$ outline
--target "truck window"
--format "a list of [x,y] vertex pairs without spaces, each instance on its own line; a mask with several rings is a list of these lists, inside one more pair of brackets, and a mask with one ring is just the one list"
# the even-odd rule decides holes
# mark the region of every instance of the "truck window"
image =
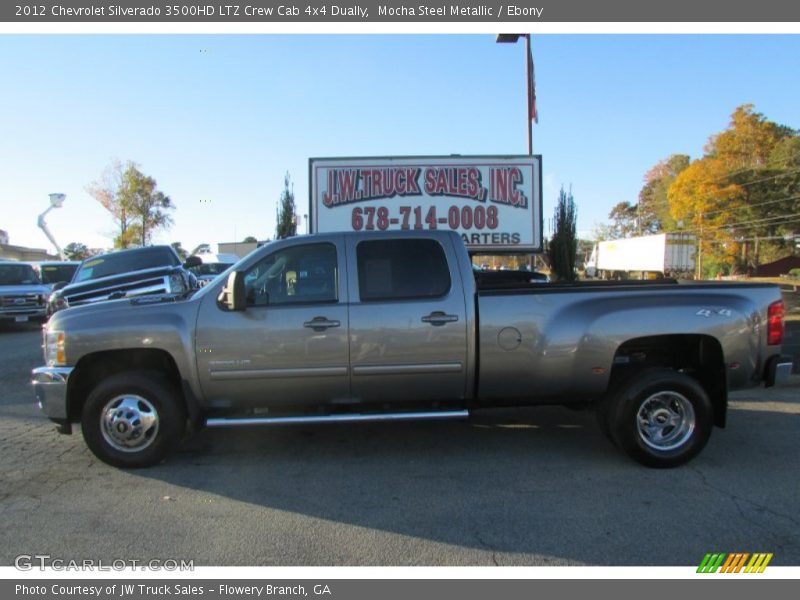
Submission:
[[386,240],[364,241],[357,245],[357,256],[360,300],[365,301],[392,300],[442,297],[448,293],[451,284],[448,266],[444,251],[440,244],[434,240]]
[[334,244],[320,243],[292,247],[274,252],[257,263],[245,275],[245,289],[248,306],[260,306],[305,303],[326,303],[338,301],[337,276],[337,253]]

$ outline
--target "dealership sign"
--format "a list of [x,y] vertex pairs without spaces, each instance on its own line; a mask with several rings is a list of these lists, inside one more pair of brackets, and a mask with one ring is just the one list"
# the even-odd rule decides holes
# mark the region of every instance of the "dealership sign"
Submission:
[[311,226],[313,232],[425,230],[458,231],[470,251],[537,252],[542,250],[541,156],[489,156],[473,157],[450,156],[444,157],[318,158],[310,158],[310,204]]

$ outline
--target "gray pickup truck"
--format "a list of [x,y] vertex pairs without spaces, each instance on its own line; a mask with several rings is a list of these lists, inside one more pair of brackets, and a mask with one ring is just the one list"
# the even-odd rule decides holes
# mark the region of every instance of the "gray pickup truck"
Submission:
[[672,467],[689,461],[706,445],[713,426],[725,426],[728,390],[774,384],[789,375],[791,360],[781,354],[783,306],[778,288],[772,285],[647,283],[643,282],[564,284],[491,280],[478,284],[467,251],[456,233],[431,231],[327,234],[290,238],[261,247],[203,289],[185,295],[120,300],[62,310],[52,317],[43,333],[46,366],[33,370],[34,391],[44,413],[66,434],[79,421],[86,443],[101,460],[118,467],[144,467],[161,461],[191,427],[459,418],[467,417],[471,410],[505,406],[560,404],[594,408],[604,433],[633,459],[652,467]]

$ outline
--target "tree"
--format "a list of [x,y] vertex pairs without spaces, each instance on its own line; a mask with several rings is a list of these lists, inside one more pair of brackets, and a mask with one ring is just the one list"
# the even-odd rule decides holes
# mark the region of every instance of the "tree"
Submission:
[[638,217],[638,231],[642,234],[653,234],[665,231],[674,231],[677,227],[675,220],[671,217],[668,199],[668,191],[670,186],[681,172],[685,170],[690,164],[690,156],[683,154],[675,154],[658,163],[646,173],[644,179],[645,183],[639,193],[637,209]]
[[174,242],[170,245],[176,252],[182,261],[185,261],[189,255],[188,251],[183,248],[181,242]]
[[242,243],[256,243],[259,241],[253,236],[248,236],[244,238]]
[[87,258],[91,255],[90,251],[85,244],[78,242],[72,242],[63,247],[64,254],[68,260],[77,261],[83,260]]
[[577,247],[576,227],[577,215],[577,210],[571,190],[567,194],[562,187],[559,193],[559,197],[554,213],[554,229],[548,250],[551,268],[551,277],[556,281],[564,281],[569,282],[577,280],[575,270]]
[[136,167],[132,160],[124,163],[117,159],[112,159],[111,163],[105,168],[99,179],[91,183],[86,187],[86,191],[98,201],[104,208],[110,212],[114,220],[117,231],[115,242],[115,247],[129,247],[131,234],[127,233],[131,220],[127,207],[118,196],[122,183],[125,171],[130,167]]
[[293,187],[289,173],[287,172],[284,179],[285,187],[281,194],[277,209],[276,230],[276,239],[282,239],[296,235],[297,223],[296,209],[294,198]]
[[698,235],[702,265],[726,272],[738,270],[751,270],[763,261],[773,260],[792,252],[784,238],[798,228],[800,214],[800,138],[797,131],[767,120],[763,115],[754,111],[752,105],[744,105],[735,109],[727,130],[711,136],[703,157],[693,162],[677,176],[669,188],[668,197],[672,219],[684,222],[685,227]]
[[126,248],[133,245],[143,246],[149,243],[154,231],[171,226],[172,220],[166,211],[174,208],[169,197],[157,190],[155,179],[145,176],[133,161],[122,162],[115,159],[104,171],[100,179],[87,186],[87,191],[111,213],[114,219],[118,232],[114,239],[114,247],[119,248]]
[[129,215],[134,222],[134,226],[127,229],[135,231],[137,244],[141,246],[147,245],[150,241],[154,232],[159,229],[169,227],[172,223],[172,217],[166,212],[174,208],[170,198],[157,189],[156,179],[145,175],[134,166],[130,164],[123,175],[122,183],[117,195],[122,205],[126,207]]

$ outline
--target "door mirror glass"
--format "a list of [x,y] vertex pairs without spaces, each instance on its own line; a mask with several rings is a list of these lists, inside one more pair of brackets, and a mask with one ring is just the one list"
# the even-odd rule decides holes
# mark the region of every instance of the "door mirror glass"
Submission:
[[218,304],[223,308],[229,311],[245,311],[246,305],[245,280],[244,273],[240,271],[233,271],[228,276],[226,284],[223,288],[218,298]]

